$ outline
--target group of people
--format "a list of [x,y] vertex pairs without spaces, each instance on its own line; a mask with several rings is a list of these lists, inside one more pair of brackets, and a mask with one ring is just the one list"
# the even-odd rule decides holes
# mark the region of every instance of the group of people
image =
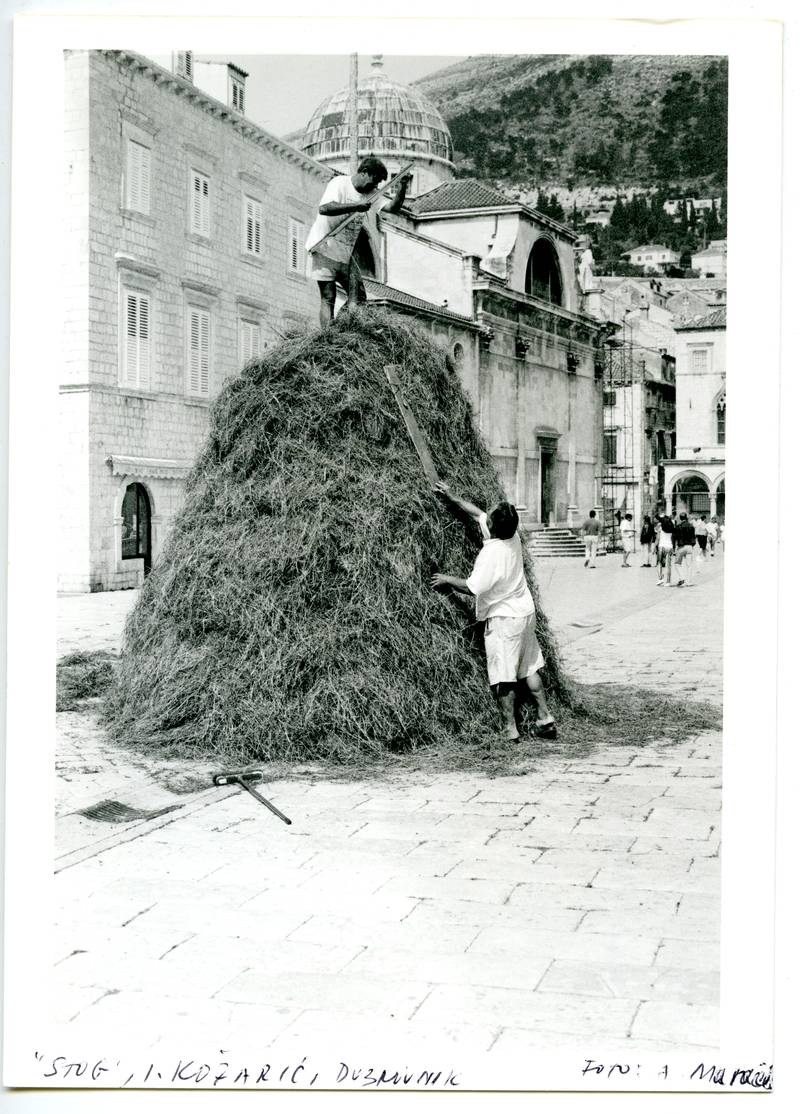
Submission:
[[[717,545],[724,545],[723,526],[714,516],[709,521],[704,514],[691,516],[686,512],[680,512],[676,521],[669,513],[653,516],[645,515],[639,538],[645,560],[641,562],[642,567],[653,567],[653,556],[658,574],[657,586],[672,585],[673,564],[676,574],[676,587],[693,585],[692,560],[703,561],[715,555]],[[582,527],[585,549],[584,567],[595,568],[598,542],[601,529],[595,510],[591,510]],[[623,552],[621,568],[630,568],[630,555],[634,552],[635,530],[632,513],[620,515],[619,526]]]

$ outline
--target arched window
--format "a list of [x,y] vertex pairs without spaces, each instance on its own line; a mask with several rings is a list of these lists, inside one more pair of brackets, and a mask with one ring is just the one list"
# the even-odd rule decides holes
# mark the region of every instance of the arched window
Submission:
[[541,238],[534,243],[527,262],[525,278],[525,293],[558,305],[562,305],[563,288],[560,270],[556,253],[552,244],[546,238]]
[[717,402],[716,407],[716,422],[717,444],[721,445],[725,445],[726,421],[726,396],[724,392]]
[[126,489],[122,505],[121,558],[126,559],[144,558],[144,573],[150,572],[152,560],[151,539],[151,509],[147,493],[142,484],[132,483]]

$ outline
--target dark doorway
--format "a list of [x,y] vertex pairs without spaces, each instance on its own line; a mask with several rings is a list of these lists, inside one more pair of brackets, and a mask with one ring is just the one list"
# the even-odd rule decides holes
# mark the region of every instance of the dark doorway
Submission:
[[147,492],[141,484],[133,483],[127,487],[122,506],[122,534],[121,555],[123,559],[143,558],[144,563],[144,573],[148,574],[152,566],[151,531],[151,510]]
[[554,510],[554,452],[542,449],[541,456],[540,479],[540,502],[541,510],[540,521],[545,525],[549,525],[550,517]]

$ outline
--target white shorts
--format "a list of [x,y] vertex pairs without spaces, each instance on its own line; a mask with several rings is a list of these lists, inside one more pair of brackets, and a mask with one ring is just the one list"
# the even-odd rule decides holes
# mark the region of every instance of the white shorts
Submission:
[[318,282],[327,281],[334,281],[338,276],[340,277],[347,274],[347,269],[345,265],[313,251],[310,255],[311,277]]
[[535,614],[522,617],[493,617],[487,620],[484,636],[489,684],[512,683],[532,675],[544,666],[544,660],[535,632]]
[[658,545],[659,550],[670,552],[673,550],[672,538],[671,534],[661,534]]
[[634,552],[634,541],[632,537],[628,535],[624,535],[622,541],[623,551],[628,554]]

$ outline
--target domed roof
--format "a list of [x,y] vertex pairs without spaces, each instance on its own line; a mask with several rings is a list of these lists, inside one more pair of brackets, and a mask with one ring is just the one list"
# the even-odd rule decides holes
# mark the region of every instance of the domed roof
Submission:
[[[407,155],[437,158],[452,164],[452,143],[449,131],[440,113],[423,95],[408,87],[392,81],[383,72],[382,55],[374,55],[369,75],[358,81],[359,154]],[[349,155],[350,141],[348,121],[348,86],[327,97],[314,112],[306,129],[301,148],[307,154],[322,161]]]

